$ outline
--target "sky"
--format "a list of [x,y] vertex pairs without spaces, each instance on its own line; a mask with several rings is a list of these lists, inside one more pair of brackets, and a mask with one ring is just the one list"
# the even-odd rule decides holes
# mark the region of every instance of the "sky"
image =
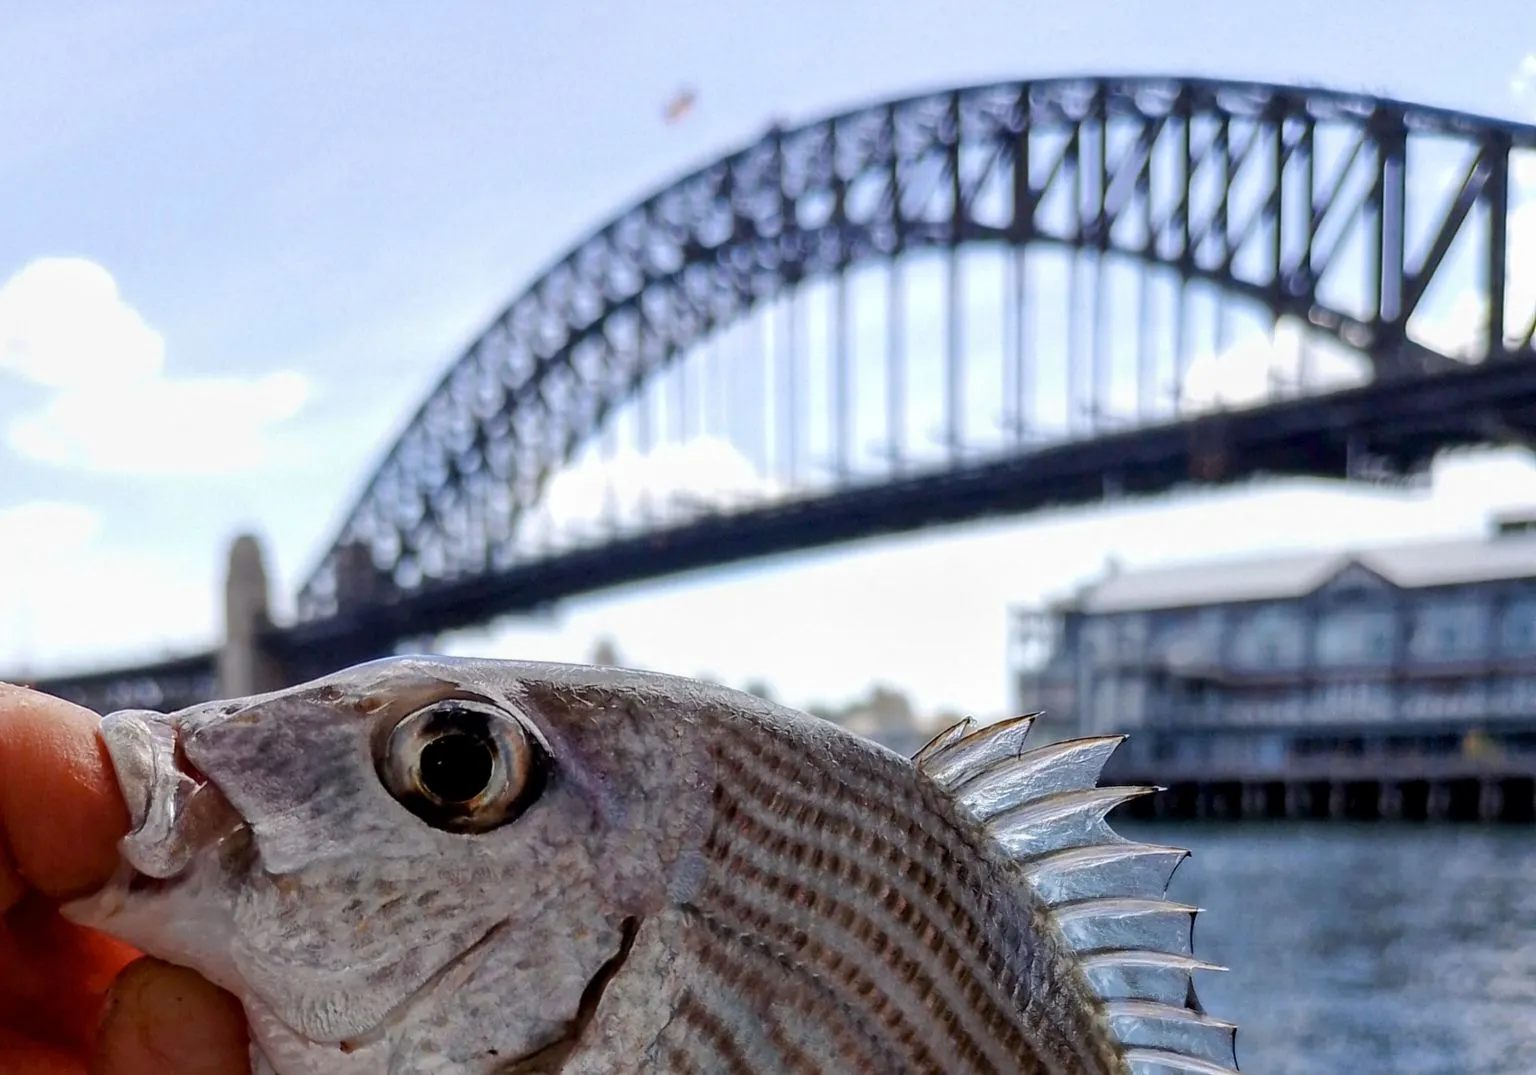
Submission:
[[[957,18],[948,5],[859,2],[510,4],[89,3],[12,3],[0,17],[0,44],[28,61],[0,68],[0,672],[36,674],[185,652],[218,639],[226,546],[240,531],[262,536],[281,615],[388,444],[441,372],[510,297],[578,237],[667,179],[757,138],[772,120],[793,122],[920,89],[1053,74],[1172,73],[1323,84],[1509,117],[1536,118],[1536,12],[1526,0],[1487,0],[1471,20],[1448,5],[1373,2],[1272,5],[974,2]],[[1481,533],[1490,510],[1536,505],[1536,466],[1521,452],[1459,454],[1437,466],[1430,488],[1400,491],[1287,483],[1046,515],[860,544],[638,586],[565,603],[551,616],[453,636],[453,650],[579,661],[606,635],[632,663],[737,683],[764,677],[795,704],[842,702],[878,681],[911,690],[920,706],[999,715],[1012,703],[1005,663],[1008,609],[1064,596],[1115,559],[1128,564]],[[698,91],[691,114],[667,125],[661,112],[683,85]]]

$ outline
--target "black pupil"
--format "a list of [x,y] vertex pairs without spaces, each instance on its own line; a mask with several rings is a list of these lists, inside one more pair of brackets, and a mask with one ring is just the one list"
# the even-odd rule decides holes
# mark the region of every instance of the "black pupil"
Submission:
[[469,801],[486,789],[492,775],[495,760],[489,745],[479,737],[459,732],[450,732],[430,741],[422,749],[420,757],[420,778],[423,789],[440,801],[446,803],[461,803]]

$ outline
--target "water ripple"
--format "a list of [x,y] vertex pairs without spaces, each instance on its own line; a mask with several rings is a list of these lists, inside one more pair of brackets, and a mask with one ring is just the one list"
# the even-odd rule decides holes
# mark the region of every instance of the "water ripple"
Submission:
[[1202,976],[1198,989],[1206,1008],[1239,1024],[1239,1060],[1244,1070],[1262,1075],[1314,1075],[1326,1071],[1358,1075],[1529,1075],[1536,1070],[1536,839],[1529,829],[1419,828],[1372,825],[1273,826],[1118,825],[1128,836],[1190,847],[1196,856],[1179,871],[1170,895],[1206,908],[1196,931],[1199,955],[1232,968],[1228,974]]

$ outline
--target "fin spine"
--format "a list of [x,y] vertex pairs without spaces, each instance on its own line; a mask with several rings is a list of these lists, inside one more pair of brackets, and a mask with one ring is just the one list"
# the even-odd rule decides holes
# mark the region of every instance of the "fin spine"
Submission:
[[[999,858],[1017,869],[1018,881],[1045,910],[1085,970],[1104,975],[1092,988],[1120,994],[1099,999],[1133,1073],[1170,1070],[1195,1075],[1234,1075],[1236,1026],[1206,1015],[1194,999],[1193,973],[1225,969],[1193,956],[1193,929],[1200,909],[1165,899],[1169,883],[1189,851],[1125,838],[1110,826],[1107,815],[1120,804],[1164,789],[1153,786],[1099,786],[1103,765],[1126,738],[1120,735],[1080,737],[1031,748],[1024,746],[1039,713],[1029,713],[980,728],[969,717],[941,731],[912,757],[917,769],[975,820],[991,840]],[[1178,1003],[1169,1003],[1178,982]]]
[[1238,1069],[1176,1051],[1143,1047],[1128,1048],[1124,1054],[1134,1075],[1169,1070],[1195,1075],[1239,1075]]
[[974,718],[966,717],[939,732],[914,754],[912,760],[920,770],[925,770],[928,762],[971,731],[975,724]]

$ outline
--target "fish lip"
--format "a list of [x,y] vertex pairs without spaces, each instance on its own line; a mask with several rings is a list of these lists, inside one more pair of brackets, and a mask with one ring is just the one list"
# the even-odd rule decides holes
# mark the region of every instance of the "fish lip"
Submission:
[[181,715],[132,710],[113,712],[102,719],[99,732],[129,817],[129,830],[118,842],[118,863],[112,875],[92,892],[63,903],[58,910],[67,921],[95,929],[170,963],[192,968],[217,985],[238,994],[242,985],[233,949],[238,935],[231,883],[250,855],[249,828],[216,786],[185,761],[180,749],[190,726]]
[[185,758],[178,729],[162,714],[138,710],[123,710],[104,716],[99,729],[130,816],[130,829],[118,845],[123,858],[140,876],[163,881],[182,874],[205,840],[211,815],[227,816],[231,809],[217,789]]

